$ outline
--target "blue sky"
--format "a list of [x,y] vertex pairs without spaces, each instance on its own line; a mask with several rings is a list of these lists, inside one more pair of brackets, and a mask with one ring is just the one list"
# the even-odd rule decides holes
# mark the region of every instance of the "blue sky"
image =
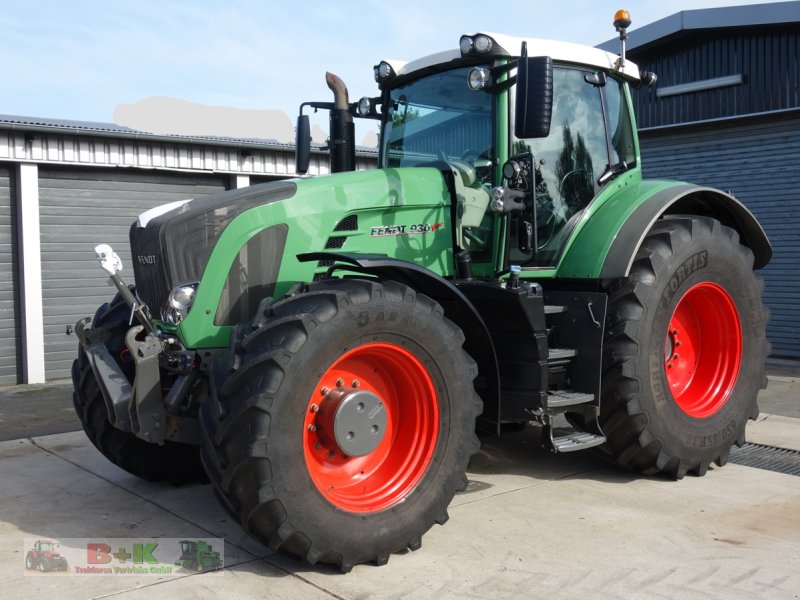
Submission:
[[166,96],[208,105],[248,109],[279,109],[294,119],[301,101],[330,99],[323,75],[327,69],[341,76],[349,87],[351,99],[376,93],[371,66],[384,58],[410,59],[457,46],[460,35],[481,30],[563,40],[593,45],[615,36],[611,22],[616,8],[629,8],[633,21],[632,29],[682,10],[753,3],[733,0],[640,0],[624,3],[595,0],[498,3],[486,1],[437,2],[429,0],[337,2],[333,1],[249,2],[238,0],[102,1],[6,0],[0,15],[0,113],[16,115],[112,122],[116,106],[155,96]]

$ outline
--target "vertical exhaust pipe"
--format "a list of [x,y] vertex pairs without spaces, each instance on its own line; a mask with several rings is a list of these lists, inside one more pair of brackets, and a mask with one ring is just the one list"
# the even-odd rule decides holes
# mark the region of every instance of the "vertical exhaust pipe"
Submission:
[[330,139],[329,143],[330,153],[331,172],[335,173],[355,170],[355,137],[353,117],[349,109],[348,91],[343,81],[338,76],[326,71],[326,83],[334,95],[334,108],[330,110]]

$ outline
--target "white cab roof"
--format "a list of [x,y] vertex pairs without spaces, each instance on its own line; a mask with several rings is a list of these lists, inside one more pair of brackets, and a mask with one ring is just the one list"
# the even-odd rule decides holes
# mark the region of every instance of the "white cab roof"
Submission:
[[[523,41],[527,43],[527,50],[528,56],[549,56],[555,61],[586,65],[609,71],[615,70],[615,65],[619,57],[615,54],[592,47],[572,43],[534,38],[525,38],[487,32],[479,32],[490,37],[513,57],[519,55]],[[436,65],[450,62],[462,58],[458,48],[432,54],[409,62],[398,60],[386,60],[392,67],[397,75],[407,75],[419,70]],[[639,70],[636,64],[626,59],[624,67],[619,72],[630,79],[639,80]]]

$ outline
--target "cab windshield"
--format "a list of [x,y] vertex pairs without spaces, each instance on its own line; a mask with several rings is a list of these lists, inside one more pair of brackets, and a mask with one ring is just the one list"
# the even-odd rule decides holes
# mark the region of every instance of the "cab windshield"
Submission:
[[452,170],[456,176],[456,195],[460,206],[456,233],[459,247],[471,252],[473,261],[484,262],[490,260],[492,225],[488,209],[496,156],[493,134],[495,96],[489,92],[471,90],[467,84],[469,71],[475,67],[470,66],[434,73],[390,90],[384,103],[386,116],[383,127],[381,154],[381,166],[389,168],[423,166]]
[[[441,160],[460,160],[481,168],[492,162],[495,156],[492,132],[494,99],[491,93],[471,90],[467,84],[468,73],[473,67],[469,66],[432,74],[389,91],[388,108],[382,139],[382,167],[416,166]],[[491,177],[491,168],[487,176]]]

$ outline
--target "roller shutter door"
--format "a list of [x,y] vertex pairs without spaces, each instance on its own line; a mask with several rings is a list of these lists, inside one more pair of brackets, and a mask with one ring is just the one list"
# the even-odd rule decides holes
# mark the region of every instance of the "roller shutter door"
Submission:
[[116,169],[78,170],[66,168],[40,168],[39,179],[45,355],[45,375],[48,380],[68,377],[76,352],[77,341],[74,334],[66,335],[67,328],[84,316],[92,316],[99,305],[110,300],[114,293],[94,256],[93,248],[100,243],[109,243],[123,260],[122,278],[129,283],[134,283],[128,236],[130,226],[139,214],[157,205],[188,198],[195,198],[224,190],[227,177],[201,174],[158,173]]
[[773,246],[774,253],[771,263],[761,271],[766,283],[764,299],[771,312],[768,335],[773,347],[772,355],[777,357],[800,358],[800,320],[797,315],[800,298],[800,117],[778,119],[774,117],[767,121],[739,121],[736,125],[643,132],[641,140],[644,172],[646,178],[674,178],[730,191],[750,209],[763,226]]
[[15,384],[21,382],[21,343],[18,268],[16,209],[14,187],[14,165],[0,164],[0,384]]

